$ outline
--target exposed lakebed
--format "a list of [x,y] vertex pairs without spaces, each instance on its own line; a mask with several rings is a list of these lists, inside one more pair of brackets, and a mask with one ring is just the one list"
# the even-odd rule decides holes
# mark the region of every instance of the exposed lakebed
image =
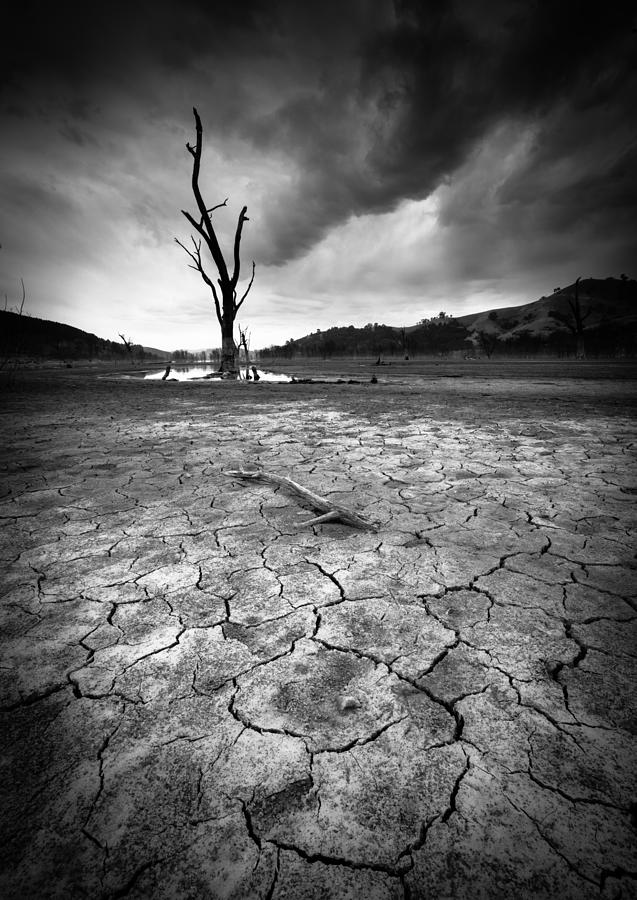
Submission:
[[[637,424],[634,378],[614,379],[591,365],[561,369],[483,367],[479,379],[461,364],[416,369],[409,383],[304,384],[180,382],[87,377],[82,372],[32,374],[4,397],[0,528],[2,559],[2,813],[0,894],[8,897],[299,898],[533,897],[590,900],[634,897],[635,849],[635,515]],[[229,470],[256,466],[292,479],[379,524],[374,534],[335,523],[306,527],[311,511],[284,489],[234,479]]]

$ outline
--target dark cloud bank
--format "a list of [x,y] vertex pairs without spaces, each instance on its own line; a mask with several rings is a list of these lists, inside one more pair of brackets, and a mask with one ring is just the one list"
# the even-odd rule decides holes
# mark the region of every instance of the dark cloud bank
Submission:
[[[520,165],[489,199],[495,220],[482,234],[483,243],[520,230],[520,264],[532,265],[546,233],[548,253],[554,235],[572,255],[578,242],[595,243],[594,264],[625,267],[634,255],[637,80],[635,20],[632,4],[504,0],[488,3],[423,0],[312,2],[254,0],[238,4],[197,2],[47,3],[21,2],[19,17],[7,36],[2,62],[2,115],[36,117],[52,82],[57,86],[69,141],[90,143],[104,103],[118,97],[139,109],[140,119],[163,112],[191,131],[190,105],[197,103],[207,128],[235,137],[264,155],[275,153],[289,160],[297,174],[285,199],[266,211],[269,239],[262,262],[279,264],[304,252],[330,228],[353,215],[391,210],[402,200],[423,198],[452,177],[502,123],[533,130],[533,143]],[[481,220],[481,196],[472,209],[452,190],[441,210],[441,224],[461,230],[468,219]],[[459,240],[458,252],[471,255],[471,239]],[[182,96],[162,90],[178,82]]]

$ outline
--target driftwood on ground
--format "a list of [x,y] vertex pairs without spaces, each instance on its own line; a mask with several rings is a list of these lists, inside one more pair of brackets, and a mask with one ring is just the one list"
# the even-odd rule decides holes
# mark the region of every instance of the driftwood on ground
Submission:
[[332,521],[338,521],[356,528],[373,532],[378,531],[376,526],[352,511],[321,496],[285,476],[266,473],[260,470],[231,470],[224,473],[230,476],[248,480],[267,482],[279,486],[286,487],[298,495],[314,508],[320,510],[322,514],[301,524],[306,525],[323,524]]

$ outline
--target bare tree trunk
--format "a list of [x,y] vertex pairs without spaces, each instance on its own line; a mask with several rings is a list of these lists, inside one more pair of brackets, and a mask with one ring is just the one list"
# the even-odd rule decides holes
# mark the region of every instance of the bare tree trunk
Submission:
[[230,323],[229,328],[226,324],[222,324],[222,340],[221,361],[219,369],[220,372],[236,375],[238,371],[236,363],[236,346],[234,340],[232,323]]
[[[563,313],[556,311],[551,311],[550,314],[569,329],[575,338],[576,354],[577,359],[586,359],[585,323],[594,310],[590,307],[586,312],[582,312],[579,294],[579,283],[582,277],[578,277],[575,282],[574,289],[574,297],[567,297],[570,313]],[[554,293],[561,289],[556,288]]]
[[569,299],[569,305],[571,309],[574,325],[573,329],[576,339],[576,359],[586,359],[586,354],[585,344],[584,323],[593,311],[589,309],[587,313],[582,314],[581,306],[579,296],[579,288],[580,276],[575,281],[575,294],[574,299]]
[[576,335],[576,359],[585,359],[586,357],[585,340],[583,332]]

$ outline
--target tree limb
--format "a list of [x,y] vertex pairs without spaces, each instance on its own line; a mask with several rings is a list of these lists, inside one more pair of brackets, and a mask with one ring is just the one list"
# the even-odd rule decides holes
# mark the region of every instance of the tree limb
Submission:
[[[217,209],[223,207],[227,206],[227,203],[229,198],[226,198],[223,202],[218,204],[207,210],[208,215],[209,215]],[[203,225],[203,221],[202,219],[202,223]]]
[[252,261],[252,275],[250,281],[246,290],[238,303],[235,302],[235,315],[240,308],[247,296],[252,286],[254,280],[255,274],[255,263],[256,262]]
[[[192,258],[195,263],[197,263],[197,258],[178,238],[174,238],[175,242],[185,251],[190,258]],[[189,266],[192,268],[196,268],[198,271],[200,266],[197,265],[193,266]],[[194,237],[193,239],[191,235],[191,239],[194,243]]]
[[313,525],[331,521],[340,521],[345,524],[367,531],[378,532],[378,527],[358,514],[315,493],[287,477],[263,472],[262,470],[229,470],[224,473],[231,477],[235,477],[247,480],[265,481],[276,485],[286,487],[294,492],[314,508],[320,511],[321,515],[302,524]]
[[576,325],[572,322],[570,316],[556,310],[551,310],[549,314],[558,321],[565,326],[570,330],[572,334],[577,335],[577,329]]
[[204,268],[201,259],[201,240],[198,244],[191,234],[191,239],[195,248],[195,253],[189,250],[182,242],[175,238],[176,243],[185,251],[195,264],[188,266],[199,272],[206,284],[210,287],[213,294],[215,309],[219,324],[221,324],[221,311],[218,296],[214,285]]
[[212,255],[212,249],[210,246],[210,240],[208,235],[204,229],[201,224],[197,223],[193,216],[185,210],[182,210],[182,213],[193,227],[202,237],[204,239],[211,250]]
[[246,221],[250,221],[246,215],[247,209],[245,205],[240,213],[235,234],[234,249],[234,268],[231,283],[233,288],[237,286],[240,270],[240,246],[243,224]]
[[[202,124],[197,109],[193,107],[196,126],[196,148],[187,143],[187,148],[193,157],[192,188],[201,217],[202,226],[204,226],[208,236],[208,244],[222,281],[228,281],[229,277],[226,264],[222,253],[205,203],[201,194],[198,182],[199,178],[202,149]],[[195,226],[202,233],[202,227]]]

